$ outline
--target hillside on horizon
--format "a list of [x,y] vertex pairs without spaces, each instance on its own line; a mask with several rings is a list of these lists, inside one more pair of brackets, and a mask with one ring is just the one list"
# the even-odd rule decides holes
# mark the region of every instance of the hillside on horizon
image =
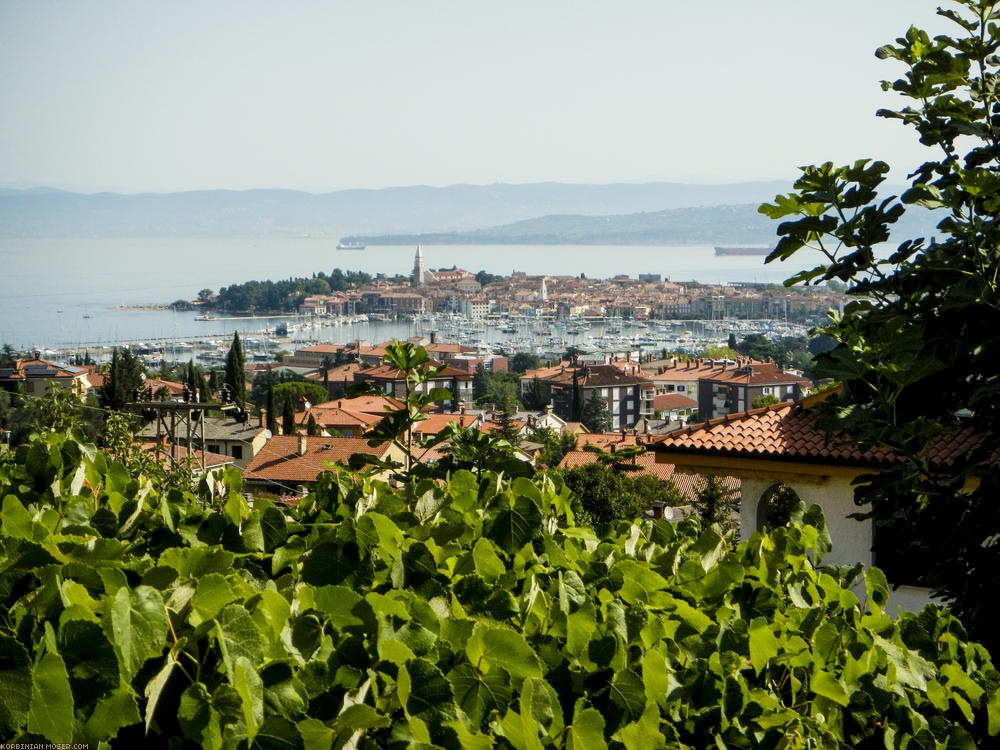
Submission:
[[382,235],[466,232],[558,215],[601,216],[639,214],[677,209],[758,204],[790,189],[791,182],[765,181],[710,185],[664,182],[600,184],[545,183],[400,187],[346,190],[321,194],[279,189],[194,191],[170,193],[78,193],[44,188],[0,190],[0,238],[136,237],[142,236],[263,237],[330,237],[333,241],[347,235]]

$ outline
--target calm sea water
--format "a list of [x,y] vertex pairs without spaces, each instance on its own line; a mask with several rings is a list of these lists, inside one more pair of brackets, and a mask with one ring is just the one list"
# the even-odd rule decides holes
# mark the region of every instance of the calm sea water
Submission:
[[[122,310],[119,306],[166,304],[178,299],[194,299],[199,291],[257,279],[279,279],[341,269],[393,275],[411,272],[415,246],[379,246],[360,251],[337,251],[331,239],[112,238],[108,239],[58,239],[0,240],[0,342],[20,348],[56,348],[142,339],[225,335],[265,327],[261,320],[197,322],[193,313],[158,310]],[[802,267],[775,263],[765,267],[761,256],[716,256],[711,246],[497,246],[451,245],[422,247],[427,268],[457,267],[506,275],[518,270],[530,274],[579,275],[600,279],[620,274],[658,273],[673,280],[718,283],[737,281],[780,282]],[[325,329],[334,338],[366,337],[364,331]],[[380,336],[383,327],[367,333]]]

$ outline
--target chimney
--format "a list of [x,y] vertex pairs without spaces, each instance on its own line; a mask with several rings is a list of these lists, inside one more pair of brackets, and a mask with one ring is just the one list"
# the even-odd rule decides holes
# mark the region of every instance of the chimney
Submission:
[[547,414],[551,414],[553,409],[552,405],[553,404],[549,403],[545,405],[545,413]]
[[631,351],[627,351],[626,354],[626,362],[630,362],[631,360]]
[[430,336],[430,344],[435,344],[436,342],[436,332],[431,331]]
[[266,427],[266,417],[267,413],[265,409],[261,409],[259,412],[259,427],[264,428]]
[[298,435],[297,448],[297,452],[299,456],[305,456],[307,449],[307,437],[304,435]]

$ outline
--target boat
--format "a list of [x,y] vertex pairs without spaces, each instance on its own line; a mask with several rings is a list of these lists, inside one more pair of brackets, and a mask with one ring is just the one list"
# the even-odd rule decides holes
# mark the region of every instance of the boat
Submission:
[[725,247],[715,246],[714,250],[717,256],[732,255],[768,255],[773,249],[769,247]]
[[195,321],[207,321],[216,320],[215,316],[211,316],[206,314],[195,316]]
[[336,247],[337,250],[362,250],[366,249],[366,245],[361,243],[355,242],[339,242]]

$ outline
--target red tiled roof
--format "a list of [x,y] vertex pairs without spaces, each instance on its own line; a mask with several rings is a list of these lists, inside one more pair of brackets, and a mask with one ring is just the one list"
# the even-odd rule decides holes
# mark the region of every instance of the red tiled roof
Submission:
[[666,410],[673,409],[698,407],[696,401],[683,395],[675,393],[656,395],[653,400],[653,408],[656,410]]
[[330,408],[338,408],[355,413],[364,413],[384,416],[387,408],[391,410],[402,408],[402,402],[393,398],[381,395],[363,395],[358,397],[337,399],[314,405],[313,409]]
[[284,435],[272,437],[246,467],[243,473],[245,480],[311,482],[322,472],[331,469],[325,464],[340,461],[346,462],[355,453],[364,453],[381,457],[388,451],[388,444],[374,448],[369,446],[367,439],[313,437],[303,438],[306,442],[306,452],[301,456],[298,451],[300,436]]
[[[864,450],[841,441],[835,436],[830,440],[817,425],[817,415],[803,406],[803,402],[777,404],[739,414],[733,414],[670,433],[652,445],[651,450],[660,452],[731,456],[799,461],[811,463],[871,466],[883,466],[898,462],[900,458],[886,447],[876,446]],[[931,454],[935,463],[945,466],[966,453],[982,439],[968,430],[961,430],[933,443]]]
[[415,434],[425,435],[436,434],[446,427],[449,423],[454,423],[463,428],[471,427],[478,419],[477,415],[465,414],[432,413],[425,415],[429,418],[420,421],[415,424],[413,429]]

